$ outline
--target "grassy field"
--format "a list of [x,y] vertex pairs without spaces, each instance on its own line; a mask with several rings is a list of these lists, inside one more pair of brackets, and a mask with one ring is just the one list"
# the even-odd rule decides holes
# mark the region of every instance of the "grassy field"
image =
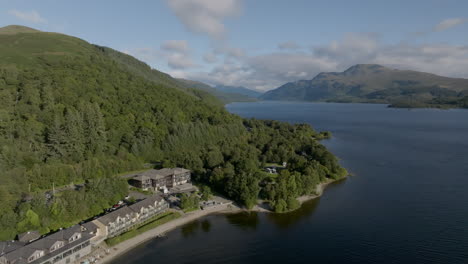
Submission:
[[132,238],[138,235],[148,231],[168,222],[178,218],[182,215],[176,212],[168,212],[157,216],[152,220],[139,226],[132,230],[115,237],[106,240],[106,244],[109,246],[113,246],[120,243],[124,241]]

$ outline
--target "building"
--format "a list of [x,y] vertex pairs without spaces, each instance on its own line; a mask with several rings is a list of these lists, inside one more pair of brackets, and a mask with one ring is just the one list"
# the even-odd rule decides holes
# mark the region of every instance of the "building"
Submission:
[[28,244],[19,241],[9,242],[0,242],[0,264],[66,264],[74,262],[83,256],[88,255],[91,251],[91,245],[90,240],[96,235],[92,232],[96,227],[92,224],[87,224],[87,227],[83,225],[76,225],[66,229],[64,229],[45,237],[34,241]]
[[154,216],[163,212],[169,208],[169,204],[159,195],[153,195],[153,196],[129,206],[124,206],[110,213],[96,219],[92,222],[98,227],[97,235],[108,238],[114,237],[131,229],[137,224],[143,223]]
[[163,212],[169,208],[169,204],[161,197],[157,195],[148,198],[142,201],[129,206],[129,207],[135,214],[135,216],[138,220],[139,223],[144,222],[148,220],[154,216],[162,212]]
[[189,170],[181,168],[165,168],[158,170],[154,169],[150,170],[137,174],[130,179],[129,183],[134,186],[140,188],[144,190],[160,190],[166,193],[170,189],[176,186],[184,184],[189,183],[191,178],[191,173]]

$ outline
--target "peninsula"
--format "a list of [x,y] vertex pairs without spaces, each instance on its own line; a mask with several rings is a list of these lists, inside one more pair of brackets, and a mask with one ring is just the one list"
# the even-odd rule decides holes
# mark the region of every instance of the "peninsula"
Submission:
[[[48,248],[28,246],[37,236],[19,244],[4,243],[0,258],[10,257],[33,263],[46,263],[52,255],[66,262],[71,256],[66,249],[73,247],[74,258],[85,255],[93,244],[89,241],[96,237],[107,240],[141,226],[151,227],[176,218],[178,212],[165,216],[172,203],[185,213],[219,204],[208,199],[213,192],[234,202],[237,206],[248,210],[254,208],[260,200],[267,202],[271,212],[286,212],[300,207],[299,197],[317,195],[317,189],[320,185],[346,176],[346,170],[339,165],[338,159],[321,144],[320,140],[330,137],[330,133],[314,131],[309,125],[265,120],[245,119],[227,112],[222,102],[209,92],[156,70],[128,55],[108,48],[90,44],[83,40],[62,34],[39,31],[19,26],[0,28],[0,164],[2,180],[0,184],[0,241],[10,241],[30,232],[54,241]],[[189,181],[200,187],[199,193],[181,195],[174,201],[164,196],[174,188],[184,192],[192,189],[184,185]],[[126,218],[133,224],[118,231],[101,232],[103,226]],[[150,177],[121,177],[129,171],[144,171],[149,169],[157,174]],[[97,223],[97,219],[116,214],[117,218]],[[179,171],[183,176],[173,178]],[[62,237],[55,241],[53,235]]]

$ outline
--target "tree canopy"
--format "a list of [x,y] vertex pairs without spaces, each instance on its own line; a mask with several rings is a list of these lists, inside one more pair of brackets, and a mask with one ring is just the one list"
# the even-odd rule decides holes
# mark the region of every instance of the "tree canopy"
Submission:
[[[39,230],[44,233],[75,224],[82,220],[99,214],[125,196],[128,191],[126,182],[114,176],[119,173],[139,169],[146,163],[158,163],[164,166],[181,166],[193,171],[194,179],[248,207],[255,205],[259,195],[269,199],[279,212],[297,207],[295,199],[299,195],[312,193],[319,182],[344,176],[346,172],[340,167],[336,158],[317,141],[324,136],[305,124],[291,124],[273,121],[247,120],[228,113],[216,99],[204,92],[185,87],[169,76],[141,69],[145,67],[122,54],[118,61],[115,53],[69,36],[41,32],[0,35],[0,147],[0,240],[11,239],[18,233],[33,229]],[[287,163],[287,169],[275,179],[261,170],[266,162]],[[67,188],[78,183],[80,188]]]

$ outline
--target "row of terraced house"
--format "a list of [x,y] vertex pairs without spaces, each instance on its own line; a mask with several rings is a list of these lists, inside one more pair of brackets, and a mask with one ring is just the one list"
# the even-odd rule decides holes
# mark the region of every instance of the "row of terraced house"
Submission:
[[[166,211],[169,207],[169,203],[160,196],[156,194],[131,205],[126,205],[116,210],[97,218],[90,222],[64,229],[42,238],[38,232],[29,232],[18,235],[18,240],[10,241],[0,242],[0,264],[64,264],[73,263],[92,252],[92,247],[97,245],[109,238],[114,237],[150,220],[157,215]],[[167,190],[179,188],[179,191],[192,190],[190,182],[191,175],[189,170],[178,168],[171,169],[152,170],[134,175],[130,182],[139,187],[145,189],[149,189],[166,192]]]
[[70,227],[41,238],[37,232],[29,232],[18,236],[18,240],[12,241],[0,242],[0,264],[63,264],[74,263],[91,252],[93,247],[107,239],[118,235],[131,229],[136,225],[146,222],[157,215],[164,212],[169,208],[169,204],[159,195],[154,195],[141,201],[128,206],[124,206],[114,211],[85,224]]

